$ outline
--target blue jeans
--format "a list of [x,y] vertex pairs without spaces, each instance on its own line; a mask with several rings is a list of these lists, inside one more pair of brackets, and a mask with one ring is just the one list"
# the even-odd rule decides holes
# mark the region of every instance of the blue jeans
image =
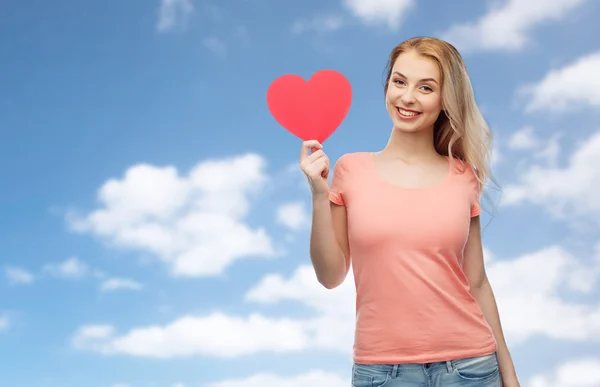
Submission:
[[490,387],[501,387],[502,385],[496,353],[488,355],[442,362],[419,364],[354,364],[352,370],[352,387],[358,387]]

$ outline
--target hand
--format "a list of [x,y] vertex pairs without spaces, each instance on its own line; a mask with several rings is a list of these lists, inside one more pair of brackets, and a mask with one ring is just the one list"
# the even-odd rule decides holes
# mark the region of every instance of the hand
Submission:
[[[327,181],[330,169],[330,163],[328,157],[324,152],[320,143],[315,140],[303,141],[300,156],[300,165],[302,170],[307,177],[313,195],[324,195],[328,193],[328,183]],[[309,149],[311,153],[309,156]]]

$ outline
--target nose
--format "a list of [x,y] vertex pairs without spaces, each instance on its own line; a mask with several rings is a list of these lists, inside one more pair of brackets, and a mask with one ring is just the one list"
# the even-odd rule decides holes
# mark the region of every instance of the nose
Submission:
[[413,104],[415,101],[413,92],[409,89],[407,88],[404,92],[404,93],[401,97],[402,104],[403,103],[407,105]]

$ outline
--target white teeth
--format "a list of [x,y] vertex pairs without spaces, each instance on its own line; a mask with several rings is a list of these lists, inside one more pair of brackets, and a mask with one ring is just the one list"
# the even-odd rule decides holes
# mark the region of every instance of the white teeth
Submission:
[[418,115],[419,113],[412,112],[406,111],[402,109],[398,108],[398,110],[401,115],[409,117]]

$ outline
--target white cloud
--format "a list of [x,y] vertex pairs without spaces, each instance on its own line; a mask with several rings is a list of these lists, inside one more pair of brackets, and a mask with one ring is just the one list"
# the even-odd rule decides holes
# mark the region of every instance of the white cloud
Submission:
[[595,52],[579,58],[561,68],[551,70],[540,82],[533,84],[526,84],[520,87],[518,93],[523,99],[528,102],[525,108],[527,112],[540,111],[548,111],[554,113],[561,113],[580,109],[584,107],[600,107],[600,75],[597,69],[600,68],[600,52]]
[[[580,305],[563,301],[559,296],[559,291],[565,288],[581,292],[590,292],[600,276],[600,263],[594,271],[558,247],[550,247],[533,253],[524,255],[513,260],[498,260],[487,247],[484,251],[488,274],[496,293],[507,336],[516,340],[524,340],[536,334],[544,334],[555,338],[579,340],[593,339],[600,340],[600,305]],[[314,271],[311,265],[300,267],[288,281],[279,275],[268,275],[247,294],[247,300],[264,303],[274,303],[284,301],[293,301],[308,306],[319,314],[322,318],[313,322],[317,332],[329,333],[336,332],[339,336],[329,338],[326,343],[315,340],[314,345],[337,349],[341,351],[351,346],[354,326],[354,300],[355,294],[351,272],[342,286],[330,292],[324,292],[314,279]],[[529,278],[539,278],[533,283]],[[337,329],[331,329],[335,323]]]
[[595,213],[600,210],[600,183],[600,171],[597,167],[600,163],[600,130],[581,145],[569,159],[566,167],[561,167],[532,165],[522,173],[518,182],[505,187],[503,197],[503,204],[508,206],[526,203],[544,206],[553,216],[571,218],[575,216],[588,217],[595,217]]
[[406,13],[415,6],[415,0],[343,0],[344,4],[351,12],[355,16],[362,20],[367,24],[372,25],[376,25],[380,23],[386,23],[389,28],[395,30],[399,28],[403,20]]
[[139,290],[143,288],[142,284],[136,281],[130,279],[124,278],[110,278],[102,282],[99,289],[103,292],[107,292],[119,290]]
[[7,315],[1,314],[0,315],[0,332],[4,332],[4,331],[8,330],[8,329],[10,325],[10,321]]
[[246,302],[271,303],[291,301],[303,304],[316,312],[315,316],[303,319],[275,318],[254,313],[247,316],[232,316],[216,312],[206,316],[184,316],[165,326],[151,326],[134,328],[118,337],[114,327],[108,325],[84,326],[74,334],[73,343],[76,348],[108,354],[124,354],[147,357],[171,357],[199,355],[203,356],[230,357],[252,355],[261,352],[271,352],[278,353],[303,351],[313,348],[326,349],[346,354],[350,354],[354,331],[354,287],[350,276],[344,284],[333,290],[327,290],[318,283],[311,265],[300,267],[289,280],[277,275],[270,275],[247,293]]
[[276,218],[277,222],[292,230],[297,230],[307,228],[310,224],[310,219],[306,209],[304,203],[300,202],[291,202],[280,206],[277,210]]
[[136,356],[163,358],[198,355],[224,357],[229,357],[249,355],[264,351],[294,351],[305,349],[308,339],[301,322],[286,318],[272,319],[256,314],[245,317],[228,316],[221,313],[216,313],[203,317],[185,316],[163,327],[153,326],[136,328],[119,337],[114,335],[115,329],[111,326],[100,326],[82,327],[74,336],[73,343],[77,348],[91,350],[106,354],[126,354]]
[[556,21],[568,16],[569,12],[583,4],[586,0],[555,0],[551,1],[541,0],[508,0],[501,3],[493,2],[488,12],[476,21],[453,26],[441,36],[461,50],[500,50],[515,51],[525,48],[528,42],[528,34],[536,27],[549,21]]
[[[267,275],[245,294],[245,302],[271,306],[281,303],[294,303],[300,308],[304,307],[313,313],[303,318],[272,317],[254,313],[246,317],[214,313],[204,316],[184,316],[164,326],[145,326],[133,328],[119,336],[112,326],[98,326],[84,327],[75,334],[74,342],[78,348],[109,354],[123,354],[148,357],[206,356],[227,358],[252,355],[263,352],[284,353],[313,350],[326,350],[346,356],[351,355],[355,324],[355,291],[352,270],[341,286],[330,291],[318,284],[312,265],[302,265],[288,277],[277,274]],[[507,339],[511,343],[522,343],[533,336],[542,335],[556,339],[579,341],[600,340],[600,304],[589,304],[567,301],[561,298],[562,291],[590,294],[596,288],[600,274],[600,244],[594,266],[584,263],[559,247],[553,246],[509,260],[495,258],[488,248],[484,249],[488,275],[495,291]]]
[[536,148],[538,145],[540,140],[535,137],[533,127],[529,126],[526,126],[513,133],[509,140],[509,144],[508,145],[510,149],[527,150]]
[[320,370],[311,370],[303,374],[288,376],[281,376],[271,373],[259,373],[249,377],[229,380],[208,384],[207,387],[296,387],[317,386],[340,387],[347,387],[350,383],[349,378],[345,378],[333,373]]
[[265,161],[254,153],[227,159],[206,161],[195,166],[187,176],[181,176],[174,167],[160,167],[144,164],[129,168],[122,179],[110,179],[99,189],[100,208],[84,216],[70,214],[68,220],[75,231],[92,234],[105,240],[116,246],[149,253],[161,259],[169,266],[173,274],[183,276],[207,276],[220,274],[238,259],[253,257],[264,259],[275,255],[270,238],[262,227],[253,229],[244,222],[249,210],[251,199],[263,190],[269,180],[264,171]]
[[343,284],[336,288],[330,290],[326,289],[318,282],[312,265],[300,265],[289,279],[279,274],[268,274],[261,281],[248,291],[245,297],[246,301],[264,304],[273,304],[284,301],[292,301],[307,306],[321,314],[327,314],[345,317],[354,313],[354,303],[355,291],[352,272],[351,269]]
[[600,358],[582,358],[567,362],[551,373],[534,376],[529,382],[528,387],[595,387],[600,386]]
[[531,126],[525,126],[512,134],[508,142],[508,148],[517,151],[524,151],[530,158],[526,161],[529,163],[540,161],[544,162],[546,166],[554,167],[557,165],[561,149],[560,144],[560,140],[562,136],[560,133],[555,133],[550,136],[543,139],[535,133],[535,129]]
[[556,339],[579,341],[600,340],[600,304],[589,304],[565,301],[560,295],[565,290],[586,294],[592,292],[600,279],[600,256],[595,258],[596,266],[592,267],[581,259],[576,258],[558,246],[552,246],[509,260],[494,260],[488,266],[488,275],[496,296],[504,330],[509,341],[517,343],[522,342],[535,335],[542,335]]
[[541,149],[534,155],[536,159],[544,161],[548,166],[552,167],[556,167],[561,151],[560,140],[562,136],[561,134],[553,134],[548,140],[545,147]]
[[88,325],[80,327],[75,333],[71,339],[72,346],[77,349],[87,349],[92,348],[96,350],[101,350],[103,343],[114,335],[115,329],[113,326],[106,324],[99,324],[95,325]]
[[492,145],[492,150],[490,160],[490,166],[493,167],[499,165],[504,159],[504,154],[503,154],[497,141],[494,141]]
[[161,5],[159,9],[159,18],[156,27],[158,31],[163,32],[172,29],[178,24],[185,24],[194,9],[191,0],[161,0]]
[[44,266],[43,270],[54,276],[65,278],[81,278],[88,274],[90,271],[89,267],[83,262],[76,257],[71,257],[60,263],[56,264],[49,264]]
[[20,268],[9,266],[5,267],[5,274],[8,280],[12,284],[31,284],[34,280],[34,276],[26,270]]

